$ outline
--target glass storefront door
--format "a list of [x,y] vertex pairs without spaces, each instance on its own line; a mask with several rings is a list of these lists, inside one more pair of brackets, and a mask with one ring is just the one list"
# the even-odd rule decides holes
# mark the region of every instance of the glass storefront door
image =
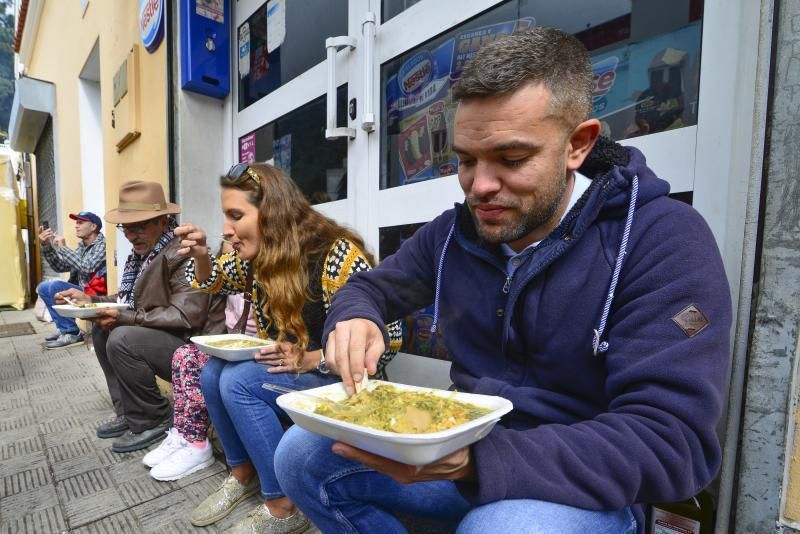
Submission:
[[[644,0],[446,0],[239,0],[236,4],[235,40],[238,44],[234,136],[239,161],[271,161],[289,173],[319,210],[361,232],[371,249],[383,257],[393,252],[417,227],[464,198],[457,180],[458,162],[451,149],[456,105],[449,97],[465,63],[486,43],[537,25],[555,26],[576,35],[591,53],[595,78],[592,115],[601,120],[604,135],[643,148],[652,167],[671,182],[673,192],[690,202],[693,192],[700,78],[700,53],[704,11],[703,0],[648,1]],[[429,355],[437,351],[435,342],[412,333],[417,346],[405,350]],[[337,38],[334,70],[326,59],[326,39]],[[424,318],[409,321],[410,329],[424,329]],[[337,120],[331,125],[329,103],[335,103]],[[333,126],[340,137],[325,139]]]

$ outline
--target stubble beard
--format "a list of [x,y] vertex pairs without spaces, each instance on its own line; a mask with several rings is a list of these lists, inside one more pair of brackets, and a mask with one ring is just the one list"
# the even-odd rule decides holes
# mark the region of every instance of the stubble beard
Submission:
[[[482,243],[495,245],[514,242],[528,235],[538,228],[550,221],[560,206],[567,188],[567,178],[557,181],[554,188],[543,192],[543,196],[529,198],[524,201],[512,201],[494,198],[490,201],[517,212],[516,217],[510,223],[503,225],[491,225],[483,222],[473,215],[478,236]],[[467,199],[469,207],[488,200],[470,196]]]

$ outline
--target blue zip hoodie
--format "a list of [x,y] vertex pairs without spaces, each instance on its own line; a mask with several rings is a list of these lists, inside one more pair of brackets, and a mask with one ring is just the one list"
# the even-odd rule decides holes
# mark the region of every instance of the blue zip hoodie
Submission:
[[[644,532],[644,503],[682,501],[704,488],[716,475],[722,456],[715,430],[725,399],[730,352],[731,296],[719,251],[707,224],[692,207],[668,197],[669,184],[653,175],[640,151],[600,139],[580,171],[593,179],[591,186],[553,232],[527,255],[511,277],[506,276],[506,260],[499,247],[479,243],[469,209],[458,204],[419,230],[401,249],[370,272],[357,274],[335,295],[325,326],[324,339],[339,321],[361,317],[382,325],[435,302],[437,322],[452,358],[451,378],[457,390],[506,397],[515,409],[473,448],[478,484],[459,484],[460,491],[477,505],[507,499],[538,499],[593,510],[616,510],[633,505],[640,532]],[[699,332],[688,331],[680,313],[692,304],[709,323]]]

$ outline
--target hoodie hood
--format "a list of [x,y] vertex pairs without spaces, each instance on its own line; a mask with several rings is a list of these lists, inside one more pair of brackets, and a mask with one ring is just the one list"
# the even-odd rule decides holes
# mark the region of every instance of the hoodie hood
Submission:
[[[628,240],[635,216],[636,207],[669,194],[669,183],[658,178],[647,166],[644,155],[635,147],[625,147],[605,137],[599,137],[579,171],[592,180],[592,184],[583,196],[563,219],[561,223],[548,237],[535,247],[580,237],[584,230],[599,218],[625,218],[612,276],[609,282],[609,289],[598,324],[591,336],[593,354],[606,352],[609,346],[603,337],[619,277],[627,254]],[[476,245],[477,232],[471,214],[465,205],[456,204],[456,220],[450,229],[438,261],[435,284],[434,313],[431,332],[436,332],[439,321],[439,304],[446,253],[454,235],[460,239],[461,245],[494,264],[503,265],[492,251]],[[560,255],[568,249],[570,245],[563,245]],[[509,274],[506,287],[510,287],[511,279]]]

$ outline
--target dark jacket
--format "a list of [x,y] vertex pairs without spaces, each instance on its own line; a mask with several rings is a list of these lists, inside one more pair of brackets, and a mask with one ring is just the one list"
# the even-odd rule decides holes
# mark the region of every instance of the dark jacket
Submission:
[[[730,350],[731,299],[722,261],[709,227],[692,207],[666,197],[670,186],[652,173],[640,151],[601,140],[580,170],[594,180],[586,193],[552,233],[531,252],[509,280],[505,273],[506,261],[498,247],[479,246],[471,214],[459,204],[418,231],[400,250],[371,272],[357,275],[335,296],[325,327],[326,338],[338,321],[362,316],[381,324],[438,301],[438,321],[452,359],[451,379],[458,390],[506,397],[512,401],[515,409],[485,438],[473,446],[478,484],[458,486],[475,503],[524,498],[545,500],[593,510],[615,510],[639,503],[685,500],[706,486],[717,473],[722,456],[715,430],[725,399]],[[693,304],[709,322],[699,333],[686,327],[702,327],[702,317],[683,310]],[[634,506],[641,532],[644,528],[643,507]],[[618,283],[612,284],[618,263]]]
[[[212,295],[189,286],[185,279],[184,272],[188,258],[177,254],[180,244],[180,238],[173,238],[139,275],[134,286],[136,310],[120,310],[118,321],[120,325],[134,325],[166,331],[185,340],[196,334],[218,334],[225,333],[225,297],[221,295]],[[105,297],[93,297],[93,302],[115,301],[116,295]]]

